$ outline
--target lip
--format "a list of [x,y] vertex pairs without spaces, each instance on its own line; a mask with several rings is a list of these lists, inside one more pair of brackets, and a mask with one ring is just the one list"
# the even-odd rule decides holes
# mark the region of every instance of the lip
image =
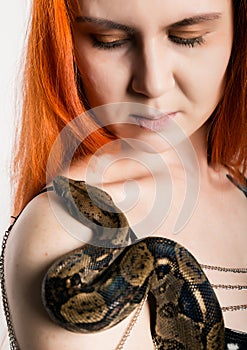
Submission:
[[154,131],[160,131],[164,130],[167,126],[168,122],[175,117],[177,113],[175,112],[170,112],[172,113],[152,114],[148,114],[142,115],[132,114],[128,115],[133,118],[135,120],[136,124],[145,129],[148,129]]

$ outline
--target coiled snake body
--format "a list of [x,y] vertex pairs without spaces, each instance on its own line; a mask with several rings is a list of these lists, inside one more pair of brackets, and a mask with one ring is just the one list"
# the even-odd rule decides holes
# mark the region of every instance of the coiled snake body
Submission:
[[87,185],[82,181],[75,181],[58,175],[53,182],[54,190],[62,199],[71,215],[92,229],[95,234],[93,241],[63,256],[50,267],[44,278],[42,286],[42,297],[43,303],[51,318],[61,326],[71,331],[86,333],[104,330],[117,324],[131,313],[140,303],[147,293],[153,306],[151,310],[151,331],[157,345],[158,349],[218,349],[224,349],[224,328],[222,314],[219,304],[210,284],[197,261],[184,247],[171,240],[158,237],[147,237],[128,246],[131,230],[125,217],[117,208],[108,194],[98,188]]

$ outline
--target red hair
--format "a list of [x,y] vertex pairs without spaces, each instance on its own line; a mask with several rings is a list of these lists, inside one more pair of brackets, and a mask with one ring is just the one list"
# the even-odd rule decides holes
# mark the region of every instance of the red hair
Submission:
[[246,108],[247,78],[247,45],[246,36],[247,14],[247,4],[246,0],[232,0],[233,8],[234,36],[231,55],[226,73],[226,84],[223,97],[208,122],[208,160],[212,165],[221,164],[225,166],[238,178],[240,174],[239,171],[246,175],[247,163],[247,112]]
[[[70,24],[70,14],[63,0],[34,0],[31,15],[32,21],[29,36],[23,79],[23,106],[20,132],[17,136],[15,147],[16,151],[13,164],[13,178],[14,210],[16,214],[29,202],[31,198],[45,186],[47,179],[47,161],[53,144],[60,132],[72,119],[86,111],[80,96],[74,62],[73,45]],[[81,156],[93,153],[101,146],[107,142],[113,137],[107,134],[105,130],[100,129],[84,140],[83,144],[76,152]],[[59,170],[63,168],[68,145],[68,140],[67,144],[61,143],[60,147],[56,147],[56,157],[49,168],[48,178],[52,179]],[[95,124],[91,119],[85,117],[85,122],[83,124],[84,132],[88,135]],[[71,136],[77,137],[78,129]]]
[[[85,111],[86,107],[83,96],[80,76],[76,69],[71,30],[71,23],[78,8],[76,0],[33,0],[32,15],[23,79],[23,101],[21,129],[16,141],[13,168],[13,185],[17,182],[17,187],[14,186],[14,208],[16,215],[46,183],[47,169],[47,161],[53,144],[63,127],[76,117]],[[236,171],[240,169],[246,171],[246,153],[247,145],[246,132],[247,128],[246,105],[246,79],[247,50],[245,37],[247,18],[247,6],[245,0],[233,0],[235,33],[231,57],[226,74],[226,85],[224,95],[218,106],[208,122],[208,159],[211,164],[222,164]],[[85,139],[77,151],[77,156],[82,157],[94,153],[97,149],[114,137],[105,130],[100,129]],[[65,166],[65,148],[72,144],[77,137],[78,129],[71,132],[66,144],[61,143],[56,152],[56,156],[48,173],[50,180],[61,169]],[[92,119],[84,117],[83,130],[88,135],[95,125]]]

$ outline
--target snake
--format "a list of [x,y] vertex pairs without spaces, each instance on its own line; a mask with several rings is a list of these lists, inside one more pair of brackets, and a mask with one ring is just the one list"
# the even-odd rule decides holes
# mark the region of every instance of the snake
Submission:
[[91,229],[93,233],[92,240],[56,259],[46,271],[43,278],[41,295],[43,304],[51,320],[68,331],[80,333],[90,333],[102,331],[110,328],[122,321],[136,309],[147,294],[150,307],[150,330],[158,350],[171,349],[196,349],[219,350],[224,349],[224,325],[222,313],[219,303],[210,283],[196,259],[185,247],[170,239],[162,237],[148,236],[144,238],[132,240],[133,232],[124,213],[119,210],[108,193],[97,187],[88,184],[84,181],[74,180],[60,175],[53,178],[53,189],[67,212],[74,218]]

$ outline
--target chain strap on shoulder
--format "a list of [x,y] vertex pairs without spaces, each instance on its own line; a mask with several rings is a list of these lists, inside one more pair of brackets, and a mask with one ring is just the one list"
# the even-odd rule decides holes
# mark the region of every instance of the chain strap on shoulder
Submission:
[[20,349],[17,342],[16,337],[14,330],[10,312],[9,305],[7,297],[5,282],[4,260],[6,247],[8,238],[10,234],[12,228],[17,218],[13,217],[14,221],[14,222],[5,233],[3,237],[2,243],[2,247],[0,259],[0,279],[2,298],[3,308],[6,320],[10,345],[10,350],[20,350]]
[[200,266],[204,269],[208,270],[212,270],[221,272],[238,273],[247,273],[247,268],[229,267],[220,266],[212,265],[200,264]]
[[[203,269],[207,270],[211,270],[222,273],[226,273],[243,274],[247,273],[247,268],[237,267],[228,267],[212,265],[200,264]],[[242,285],[236,284],[237,285],[227,284],[211,284],[211,286],[215,289],[234,290],[239,291],[243,291],[247,290],[247,286],[246,285]],[[241,305],[236,305],[222,306],[221,309],[223,312],[232,311],[243,311],[247,310],[247,304],[243,304]]]

